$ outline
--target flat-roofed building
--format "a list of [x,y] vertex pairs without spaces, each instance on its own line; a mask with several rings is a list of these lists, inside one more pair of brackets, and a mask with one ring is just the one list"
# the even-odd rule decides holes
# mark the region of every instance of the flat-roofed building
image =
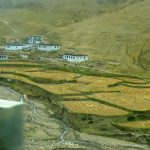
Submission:
[[77,63],[78,61],[78,63],[86,61],[90,60],[88,59],[90,58],[86,55],[74,54],[64,54],[63,56],[63,60],[70,61],[68,62],[73,62]]
[[5,50],[15,51],[18,50],[23,50],[25,48],[24,44],[18,44],[15,43],[11,44],[6,44],[5,46]]
[[43,51],[47,51],[51,52],[52,51],[56,51],[60,50],[61,46],[56,44],[39,44],[37,48],[39,50]]
[[8,60],[8,56],[4,54],[0,54],[0,61],[4,60]]
[[39,36],[30,36],[29,38],[28,36],[28,40],[27,43],[30,44],[41,44],[43,40],[43,37]]

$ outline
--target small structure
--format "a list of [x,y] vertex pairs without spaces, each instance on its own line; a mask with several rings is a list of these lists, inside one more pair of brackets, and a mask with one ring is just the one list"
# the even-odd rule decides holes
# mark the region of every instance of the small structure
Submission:
[[67,60],[66,61],[78,63],[83,62],[89,60],[89,57],[86,55],[81,55],[77,54],[79,55],[73,54],[64,54],[63,56],[63,60]]
[[26,47],[25,46],[24,44],[20,44],[14,43],[12,44],[6,44],[5,46],[5,50],[12,50],[10,51],[22,50]]
[[47,51],[56,51],[60,50],[61,46],[56,44],[39,44],[37,48],[38,50]]
[[44,39],[40,36],[30,36],[28,39],[27,43],[30,44],[41,44],[43,40]]
[[3,60],[8,60],[8,56],[3,54],[0,54],[0,61]]
[[29,52],[21,52],[20,55],[20,57],[24,59],[28,59],[31,55],[31,53]]
[[23,104],[22,102],[18,102],[5,100],[0,99],[0,113],[1,111],[0,120],[0,150],[19,150],[23,148],[21,148],[22,140],[22,119],[23,115],[22,114],[23,108]]

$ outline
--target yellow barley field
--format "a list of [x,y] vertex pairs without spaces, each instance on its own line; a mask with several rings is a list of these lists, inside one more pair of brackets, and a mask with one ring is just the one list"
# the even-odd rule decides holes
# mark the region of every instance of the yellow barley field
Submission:
[[113,87],[113,89],[117,90],[115,91],[120,91],[121,93],[126,94],[132,96],[133,96],[138,99],[141,100],[141,99],[146,100],[150,100],[150,88],[136,88],[124,86],[120,86],[116,87]]
[[85,101],[65,101],[61,102],[70,112],[75,113],[90,114],[102,116],[121,116],[129,114],[127,113],[129,112],[120,109],[109,106],[103,104],[97,103],[99,102]]
[[[44,79],[57,80],[72,80],[76,79],[76,83],[72,83],[50,84],[41,84],[34,82],[29,79],[28,78],[17,75],[11,74],[0,74],[1,78],[2,77],[23,81],[30,84],[35,85],[52,93],[59,94],[65,94],[65,98],[69,98],[75,100],[81,99],[94,98],[98,100],[102,100],[111,103],[128,109],[133,110],[141,111],[150,110],[150,88],[138,88],[128,87],[123,85],[114,87],[108,87],[108,85],[113,84],[119,82],[123,80],[123,77],[122,77],[118,79],[102,77],[98,77],[81,75],[74,73],[59,71],[51,70],[41,71],[42,68],[32,67],[0,67],[0,71],[8,72],[12,72],[19,73],[23,75],[27,75],[33,77],[39,77]],[[66,94],[77,94],[77,97],[76,95],[70,96],[66,96]],[[120,91],[120,93],[115,93],[111,91]],[[141,82],[141,80],[135,79],[136,82]],[[128,80],[130,79],[126,78],[124,79],[130,81]],[[86,94],[85,92],[87,92],[87,95]],[[94,94],[91,93],[92,91]]]
[[25,61],[27,62],[19,61],[10,61],[12,62],[8,61],[2,62],[4,61],[0,62],[0,64],[9,64],[16,65],[14,64],[19,65],[17,64],[24,65],[40,65],[38,64],[33,62],[29,62]]
[[25,82],[29,84],[35,85],[39,85],[38,84],[24,77],[19,76],[12,74],[0,74],[0,78],[1,77],[8,79],[12,79],[21,81]]
[[103,88],[107,87],[108,85],[113,84],[117,82],[120,82],[122,80],[116,79],[103,77],[99,77],[89,76],[83,76],[79,78],[78,78],[77,82],[85,82],[86,83],[87,82],[96,86],[96,87]]
[[72,80],[76,78],[77,74],[73,73],[66,72],[62,71],[57,71],[51,70],[50,72],[40,71],[32,72],[28,72],[28,69],[27,72],[24,74],[29,75],[33,77],[38,77],[47,79],[58,80]]
[[28,79],[24,77],[12,74],[0,74],[0,77],[11,79],[19,80],[27,83],[30,84],[37,86],[49,92],[56,94],[77,94],[81,93],[74,90],[73,91],[71,87],[76,85],[77,86],[76,84],[69,84],[71,86],[68,86],[68,84],[43,84],[39,84]]
[[144,100],[145,99],[140,99],[136,97],[134,97],[134,95],[125,94],[121,93],[98,93],[94,94],[88,97],[92,98],[96,98],[94,99],[105,101],[110,103],[113,104],[126,108],[130,110],[136,110],[141,111],[150,110],[150,101]]
[[21,74],[26,75],[37,78],[49,79],[54,80],[66,80],[66,81],[70,80],[74,80],[76,78],[77,74],[73,73],[66,72],[60,71],[56,71],[52,70],[48,72],[42,71],[41,72],[42,68],[25,67],[0,67],[0,72],[12,72]]
[[0,72],[3,72],[1,71],[6,72],[10,72],[21,73],[25,74],[24,73],[32,71],[40,71],[40,68],[26,67],[11,67],[7,66],[9,67],[0,67]]
[[123,123],[120,123],[119,126],[131,128],[136,128],[141,129],[139,128],[144,129],[150,129],[150,120],[147,120],[143,121],[135,121]]
[[145,83],[145,81],[141,79],[130,78],[124,77],[119,77],[117,78],[123,81],[126,82],[141,83]]

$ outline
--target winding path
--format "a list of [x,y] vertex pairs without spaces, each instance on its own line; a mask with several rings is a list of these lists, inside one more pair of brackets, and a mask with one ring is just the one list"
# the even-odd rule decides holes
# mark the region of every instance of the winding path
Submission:
[[63,122],[64,127],[64,131],[61,135],[60,137],[61,141],[61,143],[65,142],[65,141],[64,137],[69,133],[69,129]]
[[[50,118],[45,117],[39,114],[37,109],[33,103],[31,102],[30,101],[27,97],[28,96],[24,95],[23,96],[20,100],[20,102],[25,103],[31,107],[33,111],[33,113],[37,115],[39,117],[44,119],[48,119],[49,121]],[[60,136],[60,140],[62,140],[58,143],[64,143],[65,141],[65,137],[69,132],[69,128],[63,123],[61,124],[64,126],[64,130],[62,134]]]

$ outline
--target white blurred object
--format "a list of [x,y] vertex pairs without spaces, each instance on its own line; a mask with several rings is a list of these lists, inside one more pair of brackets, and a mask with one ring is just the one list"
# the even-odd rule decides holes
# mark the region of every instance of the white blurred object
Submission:
[[5,100],[0,99],[0,150],[22,150],[22,124],[23,126],[22,118],[23,108],[23,104],[22,102],[18,102]]

